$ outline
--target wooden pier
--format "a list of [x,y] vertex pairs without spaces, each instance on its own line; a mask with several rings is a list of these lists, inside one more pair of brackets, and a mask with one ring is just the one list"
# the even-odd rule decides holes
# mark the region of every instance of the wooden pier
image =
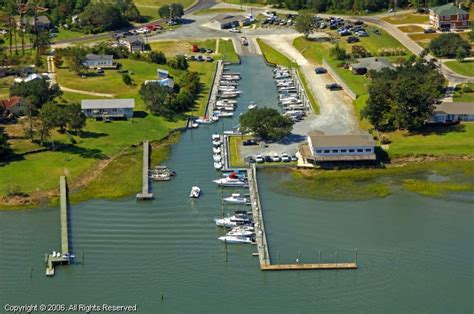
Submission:
[[252,208],[252,212],[255,225],[256,241],[260,266],[262,271],[279,270],[314,270],[349,269],[358,269],[357,260],[357,250],[356,255],[355,262],[351,263],[338,263],[336,258],[336,263],[305,263],[285,264],[273,264],[271,263],[264,225],[263,210],[260,201],[257,178],[257,170],[254,162],[249,169],[247,169],[250,198]]
[[67,181],[65,176],[60,176],[60,215],[61,237],[61,252],[54,252],[50,254],[46,254],[45,258],[46,268],[46,276],[52,276],[56,273],[54,268],[56,265],[69,264],[71,261],[71,254],[69,251],[69,223],[68,214],[69,210]]
[[150,148],[149,141],[144,141],[143,144],[143,159],[142,188],[142,192],[137,194],[136,197],[137,200],[149,200],[153,199],[153,193],[150,193],[149,186],[150,179],[149,178],[149,170],[150,152]]
[[220,81],[224,66],[222,61],[218,60],[217,62],[215,75],[214,76],[213,84],[210,93],[207,105],[206,106],[205,115],[208,117],[212,116],[214,110],[216,105],[218,92],[219,92],[219,87]]

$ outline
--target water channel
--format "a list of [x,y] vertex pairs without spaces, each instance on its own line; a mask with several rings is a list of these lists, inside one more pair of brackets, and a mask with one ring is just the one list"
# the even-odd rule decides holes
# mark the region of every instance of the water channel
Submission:
[[[321,249],[323,261],[333,261],[336,250],[340,261],[354,261],[354,248],[358,248],[359,270],[262,272],[259,268],[254,246],[229,245],[226,263],[223,243],[215,239],[222,234],[211,219],[221,215],[221,191],[211,181],[219,175],[212,167],[211,134],[230,128],[250,101],[276,107],[276,96],[270,70],[260,57],[244,57],[241,65],[231,67],[242,74],[240,105],[235,118],[183,133],[180,142],[173,146],[167,165],[179,174],[171,181],[153,184],[154,202],[138,202],[132,197],[116,200],[93,200],[73,205],[71,211],[72,250],[80,260],[84,251],[84,263],[58,268],[54,278],[44,276],[44,252],[59,249],[59,208],[48,208],[20,211],[0,211],[0,313],[4,312],[3,305],[31,303],[96,304],[137,304],[141,313],[291,313],[344,312],[472,312],[473,252],[473,194],[441,199],[426,198],[399,190],[385,199],[351,202],[319,201],[276,194],[274,186],[289,175],[283,172],[259,171],[259,181],[267,233],[272,259],[280,258],[282,262],[294,262],[299,250],[303,262],[315,262]],[[198,184],[204,193],[199,200],[188,199],[190,186]],[[224,195],[232,193],[231,189],[223,191]]]

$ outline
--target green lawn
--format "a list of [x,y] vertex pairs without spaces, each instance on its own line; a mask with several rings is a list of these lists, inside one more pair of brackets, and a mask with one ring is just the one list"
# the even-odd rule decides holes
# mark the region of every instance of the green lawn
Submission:
[[410,13],[408,14],[395,14],[395,15],[382,18],[382,20],[392,24],[424,24],[428,23],[429,19],[429,15],[423,14]]
[[244,12],[244,10],[242,10],[234,8],[214,8],[216,9],[211,8],[209,9],[202,9],[197,11],[192,14],[197,15],[199,15],[216,14],[216,15],[222,13],[235,13]]
[[245,162],[241,159],[240,152],[240,148],[241,146],[243,141],[251,137],[249,136],[230,136],[229,139],[229,158],[230,166],[233,167],[241,167],[245,166]]
[[[454,101],[461,102],[474,102],[474,83],[469,83],[467,84],[463,84],[456,86],[456,89],[453,97]],[[470,92],[466,92],[462,89],[466,86],[470,86],[469,87],[471,91]]]
[[225,40],[221,39],[219,42],[219,53],[221,56],[222,60],[230,62],[239,63],[240,59],[235,50],[232,40]]
[[12,77],[3,77],[5,78],[0,78],[0,99],[8,99],[9,97],[9,91],[10,87],[14,84],[14,78]]
[[257,42],[259,45],[263,55],[267,62],[283,66],[289,68],[293,67],[296,68],[300,76],[308,97],[315,112],[318,113],[319,111],[319,106],[313,94],[309,88],[306,79],[296,63],[294,63],[287,57],[266,43],[261,39],[257,37]]
[[450,61],[443,63],[448,67],[453,71],[460,74],[473,77],[474,75],[474,60],[466,60],[462,62],[456,61]]
[[390,157],[417,156],[430,155],[434,156],[453,155],[472,155],[474,151],[474,123],[463,123],[459,125],[447,127],[431,127],[422,133],[416,134],[410,134],[404,131],[391,132],[385,134],[392,141],[389,145],[388,153]]
[[241,3],[241,0],[224,0],[223,2],[232,4],[250,6],[260,7],[268,5],[266,0],[243,0]]
[[209,48],[215,51],[216,49],[216,39],[209,39],[204,41],[194,40],[166,41],[163,41],[150,43],[151,50],[162,51],[168,58],[168,56],[172,57],[179,54],[186,54],[188,55],[193,54],[192,49],[192,45],[195,44],[200,48],[204,48],[208,49]]
[[53,38],[52,41],[53,43],[58,41],[68,39],[80,37],[88,35],[83,33],[69,30],[63,28],[59,28],[58,36]]
[[424,30],[425,29],[419,26],[413,25],[409,25],[407,26],[403,26],[397,27],[403,32],[408,33],[423,32]]

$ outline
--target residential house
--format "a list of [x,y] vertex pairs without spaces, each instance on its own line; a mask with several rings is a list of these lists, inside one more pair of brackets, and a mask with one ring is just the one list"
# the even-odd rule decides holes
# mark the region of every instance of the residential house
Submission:
[[432,8],[429,11],[429,19],[430,23],[434,29],[439,30],[452,30],[465,29],[469,28],[469,12],[457,6],[453,3],[449,3],[444,5]]
[[307,138],[308,144],[305,151],[301,153],[306,162],[314,163],[331,162],[376,161],[376,156],[374,150],[375,142],[373,138],[370,134],[329,135],[325,135],[323,132],[317,131],[308,132],[308,136]]
[[127,119],[133,117],[133,110],[135,105],[135,101],[132,97],[131,99],[105,99],[83,100],[81,102],[81,108],[82,112],[87,116],[85,117],[100,119]]
[[[41,31],[42,30],[47,30],[51,29],[52,25],[51,22],[47,16],[43,15],[36,17],[36,28]],[[28,21],[29,24],[32,29],[34,30],[35,25],[35,21],[34,17],[31,17]]]
[[433,123],[438,124],[440,123],[445,124],[456,123],[462,121],[474,121],[474,102],[445,102],[435,106],[434,114],[429,123]]
[[152,83],[157,83],[161,85],[162,86],[166,86],[170,88],[173,88],[174,86],[174,81],[170,78],[164,78],[166,79],[151,80],[147,80],[143,83],[146,85]]
[[0,100],[0,107],[2,107],[3,111],[7,113],[8,116],[9,112],[15,116],[19,116],[24,114],[25,112],[25,105],[24,100],[22,97],[16,96],[12,96],[12,97],[6,100]]
[[83,64],[90,69],[101,68],[115,68],[115,66],[113,60],[113,55],[105,55],[87,54],[85,60]]
[[370,57],[366,58],[359,58],[357,63],[352,63],[349,67],[352,73],[358,75],[363,75],[367,74],[371,70],[378,72],[384,68],[395,69],[395,66],[386,59],[379,57]]
[[125,38],[126,44],[130,52],[143,52],[145,49],[145,43],[142,37],[137,35],[131,35],[133,36],[128,36]]
[[249,17],[245,17],[241,15],[237,15],[235,16],[227,14],[219,14],[210,20],[209,25],[211,28],[218,29],[226,29],[240,26],[241,27],[250,24],[251,20]]
[[20,77],[15,78],[15,83],[22,83],[22,82],[26,83],[31,81],[43,79],[43,76],[39,74],[33,73],[24,78]]

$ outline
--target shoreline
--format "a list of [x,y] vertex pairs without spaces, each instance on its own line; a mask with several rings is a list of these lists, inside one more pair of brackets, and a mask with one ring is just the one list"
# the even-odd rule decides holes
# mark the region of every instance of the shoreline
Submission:
[[[135,144],[123,150],[111,158],[102,162],[95,166],[80,177],[70,183],[72,204],[88,201],[94,199],[117,199],[130,196],[136,192],[132,187],[114,194],[106,195],[94,194],[90,185],[96,183],[109,168],[115,166],[112,164],[123,156],[137,154],[141,157],[141,148],[140,144]],[[474,156],[470,155],[462,156],[436,156],[402,157],[394,159],[384,168],[376,168],[372,169],[362,168],[343,169],[333,170],[309,169],[288,169],[305,176],[316,176],[319,174],[344,174],[359,172],[371,173],[379,172],[378,176],[384,176],[383,171],[398,168],[405,170],[411,170],[412,174],[418,171],[426,171],[430,169],[425,169],[419,170],[406,168],[414,168],[418,165],[423,165],[423,168],[429,167],[429,164],[457,161],[466,162],[474,162]],[[41,191],[33,194],[27,197],[3,197],[0,201],[0,211],[36,209],[47,207],[56,206],[58,202],[59,189],[54,189],[47,191]],[[152,148],[152,163],[155,164],[161,163],[168,159],[171,146],[179,142],[180,134],[180,130],[173,130],[167,136],[160,140],[151,142]],[[268,168],[266,171],[283,170],[279,168]],[[141,166],[141,158],[135,161]],[[136,179],[137,185],[140,185],[140,180]],[[141,176],[137,171],[137,178]],[[456,169],[456,164],[451,166]],[[386,175],[391,174],[387,171]]]

